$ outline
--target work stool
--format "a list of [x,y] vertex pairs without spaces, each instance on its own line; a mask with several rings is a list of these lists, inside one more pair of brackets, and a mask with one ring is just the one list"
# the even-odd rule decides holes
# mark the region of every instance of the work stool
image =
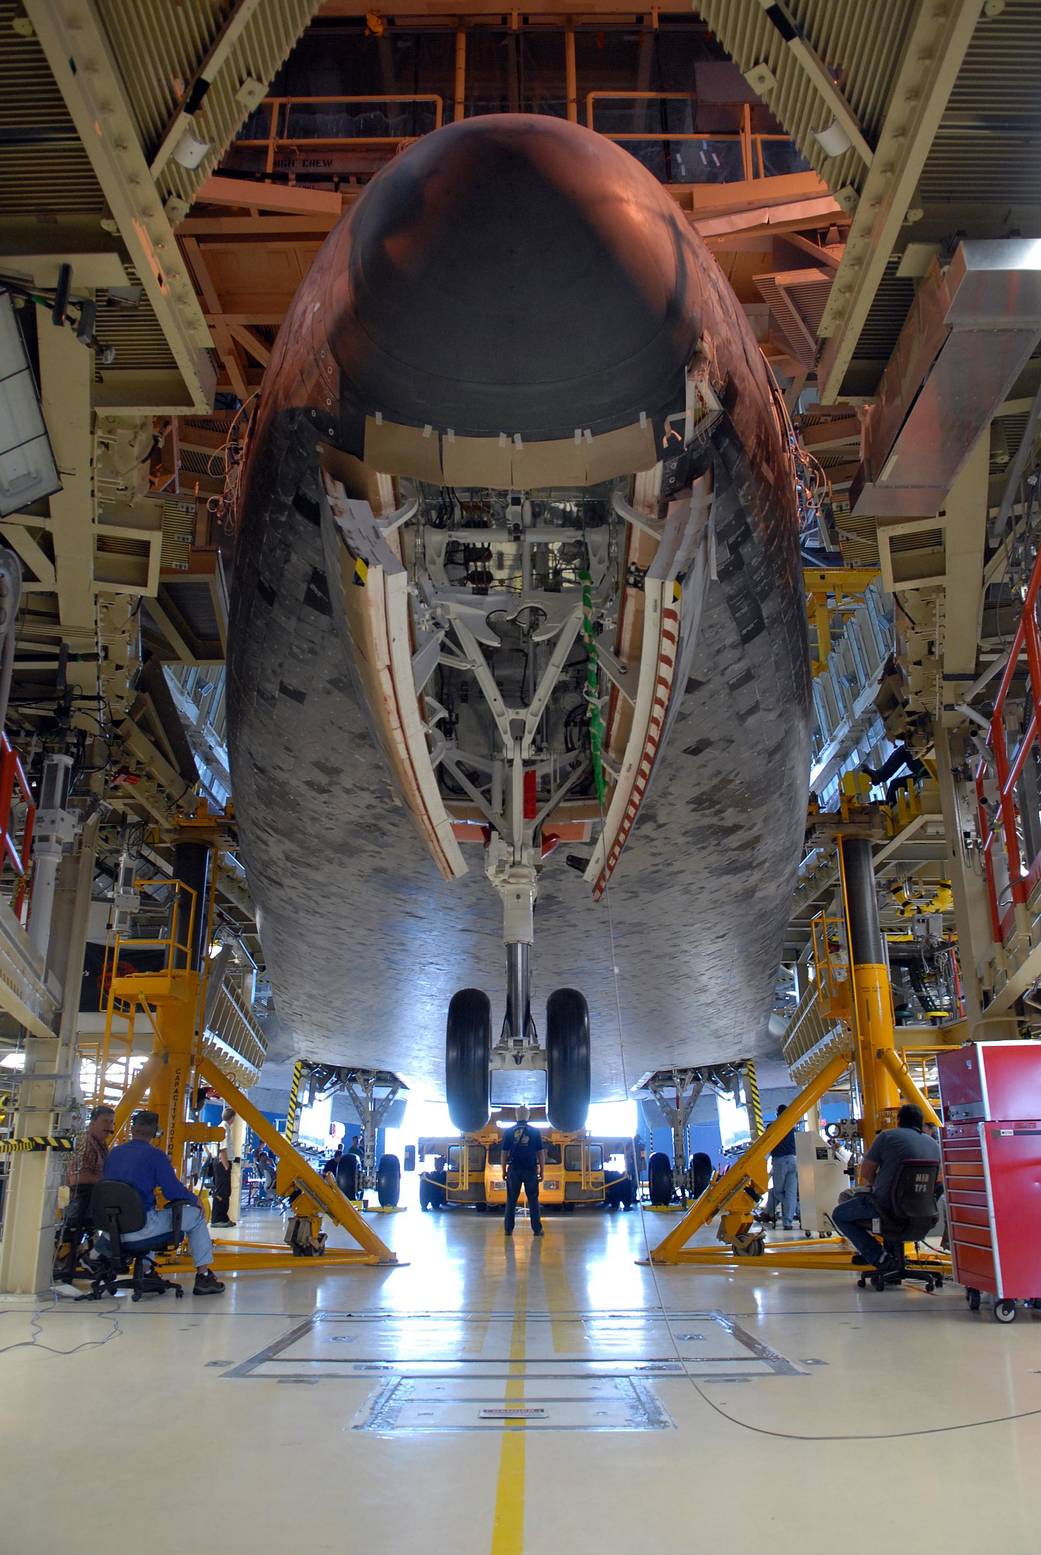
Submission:
[[888,1260],[884,1269],[866,1270],[858,1280],[858,1288],[863,1289],[869,1284],[877,1292],[908,1280],[921,1282],[929,1293],[943,1285],[943,1267],[940,1263],[908,1264],[906,1256],[906,1242],[919,1243],[938,1223],[937,1182],[940,1168],[938,1162],[909,1160],[901,1164],[887,1204],[881,1207],[884,1211],[872,1224],[873,1233],[881,1237]]
[[102,1181],[95,1186],[91,1203],[91,1214],[97,1229],[107,1240],[108,1250],[102,1253],[96,1264],[90,1292],[78,1299],[83,1300],[100,1300],[103,1294],[114,1295],[118,1289],[130,1289],[135,1303],[145,1294],[163,1294],[168,1290],[174,1290],[179,1300],[184,1294],[182,1287],[158,1274],[151,1261],[152,1253],[176,1249],[182,1238],[181,1223],[183,1204],[177,1201],[171,1205],[172,1224],[170,1230],[145,1239],[131,1241],[124,1246],[123,1239],[142,1228],[147,1223],[138,1193],[128,1184],[116,1181]]

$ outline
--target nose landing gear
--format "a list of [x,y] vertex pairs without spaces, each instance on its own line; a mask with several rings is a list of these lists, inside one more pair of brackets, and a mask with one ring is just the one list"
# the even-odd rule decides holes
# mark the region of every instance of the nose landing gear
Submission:
[[[507,1017],[502,1040],[493,1051],[491,1044],[491,1005],[487,995],[480,989],[459,989],[450,1002],[446,1035],[446,1094],[451,1121],[464,1133],[477,1133],[487,1122],[490,1109],[490,1068],[516,1073],[539,1068],[547,1071],[547,1115],[553,1127],[565,1132],[579,1132],[585,1125],[591,1094],[591,1067],[589,1014],[585,997],[576,989],[560,988],[551,994],[547,1003],[544,1048],[539,1046],[533,1022],[528,1014],[524,1036],[515,1040]],[[513,1000],[509,1007],[528,1009],[528,1001]]]

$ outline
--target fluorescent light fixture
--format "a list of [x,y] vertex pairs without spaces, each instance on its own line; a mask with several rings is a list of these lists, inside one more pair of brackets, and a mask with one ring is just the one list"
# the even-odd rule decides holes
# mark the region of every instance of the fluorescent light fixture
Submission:
[[61,484],[40,406],[32,371],[9,293],[0,293],[0,517],[4,517],[60,490]]
[[24,1070],[25,1064],[25,1053],[22,1051],[14,1051],[7,1054],[0,1063],[0,1068],[11,1070]]
[[189,170],[197,168],[211,149],[211,143],[197,136],[190,126],[186,126],[171,154],[174,160],[183,167]]
[[844,127],[836,118],[827,127],[821,130],[815,130],[811,132],[820,145],[826,156],[830,158],[835,158],[843,154],[850,149],[852,143],[849,135]]

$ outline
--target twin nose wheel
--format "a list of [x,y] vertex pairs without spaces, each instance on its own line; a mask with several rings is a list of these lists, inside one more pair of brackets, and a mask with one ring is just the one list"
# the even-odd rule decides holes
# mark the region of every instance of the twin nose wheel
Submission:
[[[547,1001],[544,1051],[547,1071],[547,1110],[551,1126],[563,1132],[577,1132],[585,1126],[591,1091],[591,1067],[589,1013],[585,997],[577,990],[565,988],[554,991]],[[479,989],[462,989],[454,995],[449,1006],[446,1037],[446,1093],[450,1116],[455,1127],[466,1133],[478,1132],[487,1123],[490,1110],[491,1004],[487,995]]]

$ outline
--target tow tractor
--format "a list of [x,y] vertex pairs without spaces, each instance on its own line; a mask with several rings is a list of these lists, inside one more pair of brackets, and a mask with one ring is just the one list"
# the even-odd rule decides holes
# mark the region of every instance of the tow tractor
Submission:
[[[596,1136],[587,1131],[565,1132],[542,1126],[546,1167],[540,1191],[540,1205],[570,1213],[579,1205],[630,1210],[638,1200],[637,1158],[633,1138]],[[421,1172],[419,1198],[423,1211],[458,1205],[473,1207],[480,1212],[505,1209],[506,1189],[502,1158],[502,1132],[498,1121],[513,1122],[513,1108],[504,1108],[481,1130],[461,1136],[420,1138],[417,1147],[417,1164]]]

